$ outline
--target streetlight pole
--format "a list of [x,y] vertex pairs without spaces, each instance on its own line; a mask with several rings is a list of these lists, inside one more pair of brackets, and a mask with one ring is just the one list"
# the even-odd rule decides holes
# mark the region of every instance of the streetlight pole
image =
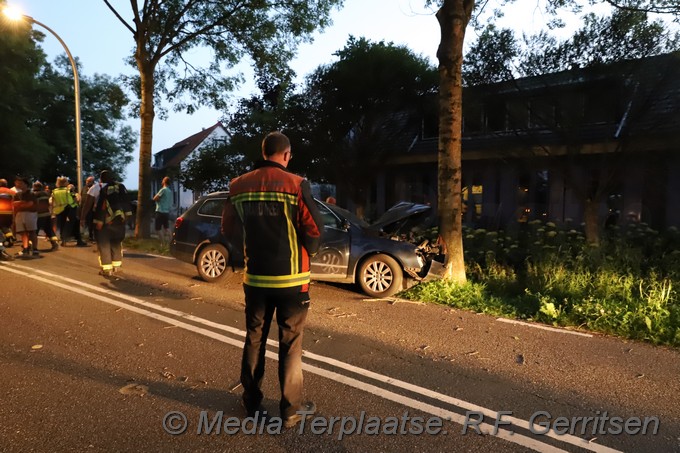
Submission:
[[[81,136],[80,102],[79,78],[76,63],[68,47],[58,34],[48,26],[30,16],[23,14],[19,15],[30,22],[42,27],[51,33],[62,45],[67,55],[72,68],[74,79],[75,109],[76,152],[77,180],[78,193],[82,193],[82,159]],[[6,14],[9,12],[5,9]]]

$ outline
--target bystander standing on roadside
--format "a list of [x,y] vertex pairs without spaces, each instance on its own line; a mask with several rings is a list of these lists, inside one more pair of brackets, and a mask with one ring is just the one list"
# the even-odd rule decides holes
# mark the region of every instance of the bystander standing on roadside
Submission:
[[[50,198],[44,190],[43,184],[39,181],[33,182],[33,193],[35,197],[37,209],[37,228],[36,235],[42,230],[51,244],[51,248],[53,251],[58,249],[59,245],[55,229],[51,217],[51,208],[49,200]],[[37,250],[37,241],[34,244]]]
[[15,179],[15,187],[17,191],[14,197],[14,220],[16,233],[21,235],[22,245],[22,250],[16,255],[25,258],[39,255],[37,248],[37,205],[35,196],[30,189],[30,182],[27,177],[17,176]]
[[77,240],[77,246],[83,247],[88,245],[82,241],[80,233],[80,223],[77,217],[77,202],[68,186],[68,179],[62,176],[56,179],[56,186],[52,193],[52,211],[57,220],[57,225],[61,238],[61,245],[64,246],[69,234],[65,231],[68,221],[72,236]]
[[[80,208],[79,215],[81,229],[86,226],[88,233],[88,238],[90,242],[94,242],[93,212],[92,207],[94,201],[87,196],[89,192],[95,184],[95,180],[94,176],[89,176],[86,178],[85,185],[80,193],[79,210]],[[82,237],[83,231],[82,230],[81,235]]]
[[166,176],[162,181],[162,187],[153,199],[156,203],[155,220],[155,230],[159,237],[162,248],[169,242],[169,214],[173,200],[172,190],[169,188],[170,184],[170,178]]
[[246,259],[246,268],[244,274],[245,312],[247,331],[242,359],[241,380],[244,390],[242,402],[247,414],[252,416],[263,410],[261,404],[264,396],[261,387],[264,375],[266,344],[271,322],[275,313],[279,330],[279,378],[281,393],[279,409],[285,427],[292,427],[302,420],[302,411],[307,415],[313,414],[317,408],[312,402],[303,402],[302,345],[304,326],[309,306],[310,257],[317,252],[320,242],[321,217],[311,194],[309,181],[286,170],[292,156],[289,138],[279,132],[272,132],[265,137],[262,143],[263,162],[256,163],[254,170],[233,180],[230,185],[230,196],[225,205],[222,220],[222,231],[228,239],[236,234],[236,228],[243,228]]

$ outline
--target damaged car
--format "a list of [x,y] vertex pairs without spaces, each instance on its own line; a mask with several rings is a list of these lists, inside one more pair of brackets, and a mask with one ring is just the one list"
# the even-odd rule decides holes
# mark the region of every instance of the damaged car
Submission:
[[[382,215],[376,222],[369,224],[343,208],[315,200],[323,220],[321,247],[311,261],[312,280],[342,283],[356,283],[367,295],[378,298],[391,296],[416,282],[431,278],[441,272],[443,259],[440,248],[433,237],[434,215],[430,206],[405,202],[398,203]],[[228,197],[228,192],[217,192],[201,198],[177,219],[170,247],[171,254],[178,259],[195,265],[199,275],[204,281],[214,281],[222,277],[231,267],[243,265],[243,243],[237,239],[232,245],[220,234],[221,213],[224,203]]]

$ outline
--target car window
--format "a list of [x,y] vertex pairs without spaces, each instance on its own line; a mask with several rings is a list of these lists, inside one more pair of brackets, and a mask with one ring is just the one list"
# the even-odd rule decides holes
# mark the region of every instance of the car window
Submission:
[[318,208],[323,220],[323,223],[325,227],[337,228],[341,228],[342,225],[336,215],[331,212],[327,207],[320,203],[317,203]]
[[199,209],[198,212],[199,215],[209,216],[216,217],[221,217],[224,205],[226,199],[222,198],[211,199],[205,200]]

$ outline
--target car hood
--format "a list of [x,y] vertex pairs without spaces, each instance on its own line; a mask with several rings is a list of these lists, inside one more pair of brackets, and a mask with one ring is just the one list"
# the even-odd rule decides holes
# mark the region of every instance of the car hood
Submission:
[[[378,220],[371,224],[369,228],[373,230],[386,232],[393,229],[392,227],[403,222],[412,218],[423,218],[423,220],[427,220],[428,214],[431,210],[431,206],[427,205],[410,202],[399,202],[384,213]],[[400,233],[397,231],[390,231],[393,233]]]

